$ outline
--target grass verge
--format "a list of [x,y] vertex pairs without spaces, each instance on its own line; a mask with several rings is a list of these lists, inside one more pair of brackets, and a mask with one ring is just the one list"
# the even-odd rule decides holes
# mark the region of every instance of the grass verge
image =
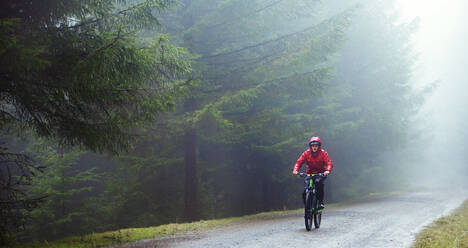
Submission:
[[49,242],[47,241],[28,243],[15,246],[15,248],[84,248],[90,248],[107,246],[117,244],[121,244],[143,239],[162,237],[194,231],[203,230],[242,222],[262,219],[266,219],[272,217],[286,216],[297,213],[302,213],[302,209],[297,210],[277,211],[260,213],[252,215],[212,220],[204,220],[196,222],[188,223],[167,224],[153,227],[139,228],[131,228],[101,233],[95,233],[82,236],[75,236],[61,239]]
[[444,247],[468,248],[468,199],[463,204],[450,215],[445,217],[440,218],[427,227],[416,236],[415,241],[412,246],[412,248],[439,248]]

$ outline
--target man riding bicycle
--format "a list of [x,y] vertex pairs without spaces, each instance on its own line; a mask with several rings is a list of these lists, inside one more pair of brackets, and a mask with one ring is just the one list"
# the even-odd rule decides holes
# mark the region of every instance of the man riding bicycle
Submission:
[[[306,162],[306,174],[314,174],[323,173],[324,176],[326,176],[332,171],[333,167],[332,163],[327,152],[323,149],[322,149],[320,137],[312,137],[309,141],[309,149],[305,150],[302,154],[297,160],[292,173],[296,176],[299,172],[299,170],[304,162]],[[316,181],[317,198],[320,204],[318,208],[323,209],[324,207],[323,203],[324,195],[324,187],[323,182],[326,178],[322,178]],[[305,190],[303,196],[303,200],[305,203]]]

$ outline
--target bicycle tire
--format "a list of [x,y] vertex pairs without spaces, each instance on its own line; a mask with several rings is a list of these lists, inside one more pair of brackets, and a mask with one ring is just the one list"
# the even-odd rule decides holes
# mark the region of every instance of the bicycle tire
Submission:
[[313,196],[313,204],[312,202],[313,210],[313,216],[311,216],[311,218],[313,217],[313,220],[315,228],[319,228],[321,223],[321,210],[318,210],[319,204],[319,202],[315,194]]
[[319,228],[321,223],[321,219],[322,213],[320,212],[318,213],[314,213],[314,224],[315,228]]
[[313,218],[312,209],[312,201],[311,196],[312,196],[311,192],[307,192],[306,195],[304,219],[305,219],[305,226],[307,231],[310,231],[312,227]]

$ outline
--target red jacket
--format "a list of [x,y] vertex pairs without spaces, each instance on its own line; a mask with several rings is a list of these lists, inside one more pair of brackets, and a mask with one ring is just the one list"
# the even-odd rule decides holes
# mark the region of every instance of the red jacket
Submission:
[[[299,171],[299,170],[304,162],[307,162],[306,169],[306,173],[309,174],[324,173],[322,172],[327,171],[332,172],[333,166],[328,154],[325,150],[321,149],[321,144],[316,154],[312,154],[311,149],[304,151],[297,161],[294,167],[294,171]],[[319,137],[312,137],[310,141],[317,140],[321,143]]]

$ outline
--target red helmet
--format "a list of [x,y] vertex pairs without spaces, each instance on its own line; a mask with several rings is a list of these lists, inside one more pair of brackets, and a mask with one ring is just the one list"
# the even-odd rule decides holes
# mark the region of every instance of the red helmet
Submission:
[[320,137],[316,136],[313,136],[309,141],[309,146],[310,146],[317,144],[320,148],[321,146],[321,141]]

